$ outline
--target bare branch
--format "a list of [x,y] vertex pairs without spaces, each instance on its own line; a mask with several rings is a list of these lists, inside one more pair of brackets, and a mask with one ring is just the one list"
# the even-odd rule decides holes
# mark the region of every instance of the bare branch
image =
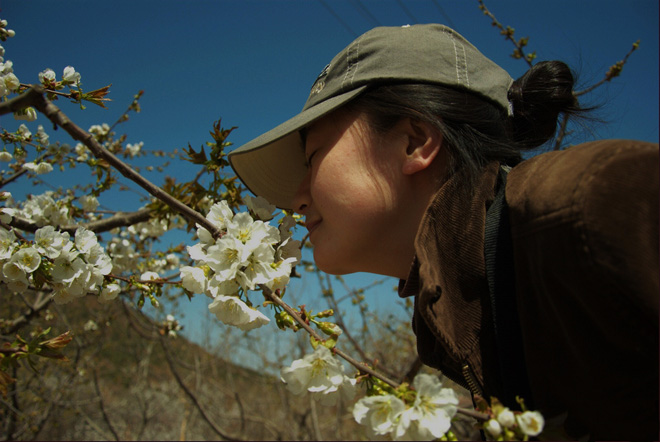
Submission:
[[22,315],[12,320],[5,323],[6,329],[2,330],[2,333],[6,335],[12,334],[22,327],[23,325],[27,323],[42,310],[49,306],[53,299],[52,297],[45,294],[44,292],[40,292],[37,298],[33,304],[29,305],[28,310]]
[[105,408],[103,397],[101,393],[99,384],[98,379],[98,368],[93,369],[93,378],[95,390],[99,400],[99,405],[103,418],[103,419],[113,435],[116,441],[121,440],[110,420]]
[[209,425],[217,435],[224,439],[238,441],[239,439],[226,435],[222,429],[218,428],[206,413],[205,409],[200,404],[195,394],[187,387],[174,367],[171,356],[169,353],[164,337],[160,337],[159,341],[163,350],[165,357],[171,372],[179,385],[200,413],[203,418]]
[[575,96],[580,96],[588,93],[592,91],[605,83],[610,81],[614,78],[619,76],[624,66],[627,62],[632,53],[639,48],[639,40],[633,43],[632,47],[623,59],[611,66],[606,73],[603,79],[597,83],[581,91],[575,92]]
[[519,40],[514,39],[513,37],[515,30],[509,26],[505,28],[487,8],[482,0],[478,0],[479,4],[479,7],[485,15],[489,17],[492,21],[492,25],[500,29],[500,33],[505,36],[506,39],[512,42],[516,49],[515,49],[511,57],[518,59],[522,59],[527,63],[530,68],[533,66],[533,61],[536,57],[535,51],[526,55],[523,49],[527,44],[528,38],[523,38]]

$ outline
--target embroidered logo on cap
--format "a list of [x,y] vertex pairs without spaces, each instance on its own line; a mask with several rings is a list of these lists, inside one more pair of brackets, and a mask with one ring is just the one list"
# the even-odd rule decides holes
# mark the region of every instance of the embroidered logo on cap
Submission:
[[325,81],[323,80],[327,75],[330,68],[330,64],[327,64],[322,71],[317,77],[311,89],[310,94],[310,95],[314,95],[317,94],[322,91],[325,85]]

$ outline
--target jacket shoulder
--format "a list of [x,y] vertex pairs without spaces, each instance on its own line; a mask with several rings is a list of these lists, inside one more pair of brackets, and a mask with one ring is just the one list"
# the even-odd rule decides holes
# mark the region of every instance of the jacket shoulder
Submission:
[[610,192],[607,197],[611,203],[618,198],[630,198],[630,192],[637,189],[643,194],[635,193],[635,199],[647,196],[652,197],[654,189],[656,194],[658,186],[659,144],[633,140],[599,140],[578,145],[559,151],[544,153],[526,160],[511,170],[507,179],[506,198],[514,216],[519,222],[530,222],[539,218],[568,216],[577,199],[585,198],[589,192],[605,193]]

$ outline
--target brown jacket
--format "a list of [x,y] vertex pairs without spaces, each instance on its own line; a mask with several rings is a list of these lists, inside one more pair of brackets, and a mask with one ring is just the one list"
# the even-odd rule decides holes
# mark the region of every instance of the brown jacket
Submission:
[[[517,299],[524,354],[534,405],[546,418],[547,438],[658,440],[658,367],[659,235],[658,183],[659,145],[635,141],[609,140],[583,144],[562,151],[543,154],[524,161],[509,172],[506,191],[513,242]],[[448,180],[437,193],[422,222],[416,241],[416,256],[409,278],[400,282],[400,296],[415,295],[414,329],[421,360],[486,398],[502,394],[497,350],[494,336],[484,258],[484,231],[486,210],[493,201],[499,164],[492,164],[485,168],[479,185],[468,199],[457,180]]]

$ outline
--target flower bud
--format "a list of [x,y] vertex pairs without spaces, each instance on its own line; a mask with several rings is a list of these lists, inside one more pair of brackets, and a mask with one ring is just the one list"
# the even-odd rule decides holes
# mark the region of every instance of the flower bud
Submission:
[[323,318],[330,317],[334,315],[334,313],[333,309],[328,309],[326,310],[321,312],[317,314],[318,319],[319,318]]
[[486,424],[484,428],[489,434],[496,438],[497,437],[501,434],[502,430],[500,423],[496,420],[494,419],[490,419]]
[[321,322],[317,324],[320,330],[324,333],[330,336],[339,336],[342,332],[341,328],[336,324],[328,322]]
[[294,328],[295,322],[292,316],[285,311],[281,311],[275,315],[276,323],[279,328],[284,330],[286,328]]
[[507,428],[512,428],[515,423],[515,417],[513,412],[508,408],[504,408],[498,415],[497,417],[497,421],[503,426]]

